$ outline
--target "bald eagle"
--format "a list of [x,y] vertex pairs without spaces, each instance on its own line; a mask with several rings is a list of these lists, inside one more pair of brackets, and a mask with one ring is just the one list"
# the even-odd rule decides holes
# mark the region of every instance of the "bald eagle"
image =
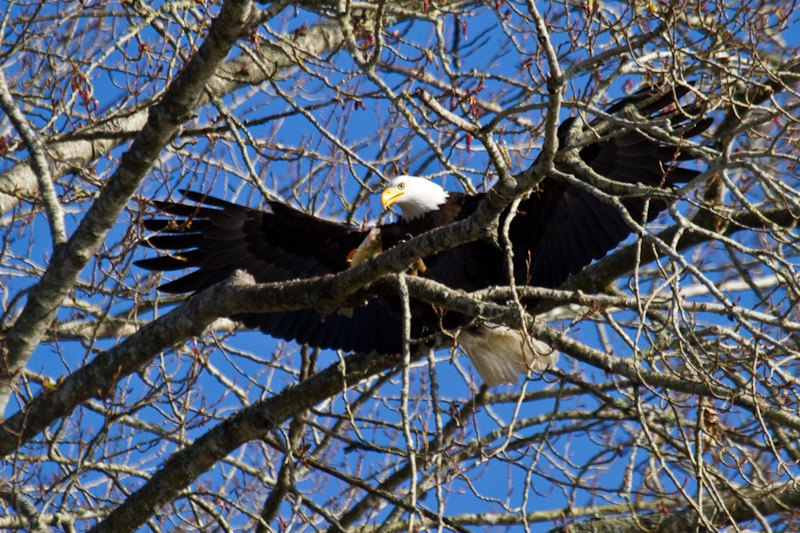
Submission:
[[[402,175],[389,181],[380,196],[385,209],[395,205],[403,212],[397,221],[370,230],[316,217],[277,201],[268,201],[268,210],[242,206],[196,192],[184,192],[191,204],[163,201],[152,202],[159,211],[172,217],[145,220],[145,229],[158,233],[145,239],[148,246],[168,252],[155,258],[137,261],[138,266],[155,271],[196,270],[160,287],[166,293],[196,292],[222,280],[239,268],[251,274],[257,282],[275,282],[334,274],[375,253],[421,233],[470,216],[487,193],[473,195],[449,191],[426,179]],[[516,285],[555,288],[594,260],[604,256],[632,233],[621,213],[586,190],[548,178],[519,203],[508,233],[514,249],[514,273]],[[403,343],[399,297],[380,295],[366,301],[362,306],[323,316],[310,308],[284,312],[238,314],[232,317],[247,326],[275,337],[317,347],[358,352],[399,353]],[[417,338],[444,330],[461,330],[456,339],[488,386],[515,382],[519,373],[549,368],[559,356],[544,344],[523,336],[519,331],[487,322],[469,322],[465,317],[412,300],[412,337]],[[597,174],[617,182],[667,187],[693,179],[699,173],[676,164],[691,157],[636,130],[613,126],[602,138],[579,149],[578,156]],[[502,248],[488,240],[477,240],[425,257],[416,273],[454,288],[471,291],[510,283],[508,261]],[[658,112],[674,104],[687,91],[677,88],[660,94],[648,89],[625,98],[607,110],[610,115],[632,104],[642,115],[664,117],[687,138],[700,134],[710,125],[710,119],[694,120],[684,112]],[[662,201],[630,197],[620,200],[634,219],[652,221],[667,205]],[[574,117],[559,127],[559,144],[563,147]]]

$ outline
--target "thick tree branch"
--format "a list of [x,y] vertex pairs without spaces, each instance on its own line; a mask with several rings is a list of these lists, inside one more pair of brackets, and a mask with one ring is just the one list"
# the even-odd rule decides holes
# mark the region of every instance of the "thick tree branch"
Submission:
[[151,110],[147,123],[94,203],[69,241],[56,249],[51,261],[41,280],[30,290],[25,307],[6,337],[2,346],[2,369],[0,373],[0,411],[4,410],[12,392],[17,373],[24,365],[54,319],[64,298],[85,266],[89,263],[99,246],[140,183],[167,144],[173,139],[181,125],[190,118],[208,80],[214,73],[247,27],[251,13],[251,2],[227,0],[224,4],[219,16],[212,25],[207,39],[166,92],[162,101]]
[[21,412],[9,417],[0,430],[0,455],[6,455],[41,431],[54,420],[65,415],[90,396],[110,394],[117,381],[149,362],[155,354],[204,330],[215,318],[243,312],[262,312],[312,308],[324,313],[349,305],[349,297],[388,274],[405,271],[417,259],[480,237],[505,207],[499,196],[491,195],[472,216],[463,221],[428,232],[399,245],[356,267],[332,276],[261,285],[246,293],[241,289],[215,286],[191,298],[170,313],[137,332],[118,346],[98,356],[93,362],[70,375],[55,392],[55,398],[50,399],[51,391],[44,392]]

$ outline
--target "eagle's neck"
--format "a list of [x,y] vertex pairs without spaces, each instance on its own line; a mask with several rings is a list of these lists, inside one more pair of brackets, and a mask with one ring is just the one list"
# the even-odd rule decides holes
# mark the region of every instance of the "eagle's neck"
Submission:
[[402,219],[408,221],[412,221],[420,218],[435,210],[439,209],[448,199],[448,192],[434,184],[430,184],[433,186],[425,189],[425,194],[419,194],[405,198],[403,202],[398,204],[402,211]]

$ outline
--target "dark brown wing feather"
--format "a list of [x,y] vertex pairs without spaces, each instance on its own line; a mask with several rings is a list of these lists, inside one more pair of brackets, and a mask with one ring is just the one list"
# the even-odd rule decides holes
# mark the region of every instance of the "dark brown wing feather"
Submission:
[[[588,192],[554,180],[544,180],[539,191],[520,204],[511,228],[511,238],[515,248],[515,274],[517,283],[550,288],[558,287],[571,275],[576,274],[592,261],[604,256],[630,235],[632,231],[616,208]],[[613,181],[632,184],[641,183],[655,188],[688,182],[700,172],[678,166],[679,161],[691,159],[688,155],[679,153],[674,146],[665,146],[636,131],[630,131],[587,146],[580,151],[580,157],[598,174]],[[638,222],[651,221],[667,206],[662,200],[651,200],[645,217],[645,198],[629,198],[621,200],[632,218]],[[700,120],[690,127],[685,113],[661,115],[670,119],[674,127],[686,127],[684,139],[699,135],[711,125],[711,119]],[[651,115],[674,102],[686,93],[686,88],[664,94],[638,110],[643,115]],[[608,109],[609,114],[629,105],[644,102],[653,97],[652,91],[646,90],[631,96]],[[559,142],[563,144],[573,119],[569,119],[559,127]]]
[[[160,233],[147,238],[147,245],[167,253],[154,258],[137,261],[137,265],[150,270],[167,271],[196,268],[194,272],[161,286],[160,290],[171,293],[184,293],[198,291],[224,279],[237,269],[250,273],[259,282],[276,282],[335,273],[348,268],[347,254],[362,242],[368,232],[312,216],[277,202],[270,203],[271,212],[248,208],[194,192],[186,192],[186,197],[201,205],[189,205],[171,202],[153,202],[159,210],[175,218],[153,219],[144,222],[145,228]],[[364,306],[323,317],[311,309],[288,312],[236,315],[246,326],[285,340],[293,340],[319,347],[352,351],[392,353],[400,350],[401,342],[399,322],[380,300],[374,299]]]

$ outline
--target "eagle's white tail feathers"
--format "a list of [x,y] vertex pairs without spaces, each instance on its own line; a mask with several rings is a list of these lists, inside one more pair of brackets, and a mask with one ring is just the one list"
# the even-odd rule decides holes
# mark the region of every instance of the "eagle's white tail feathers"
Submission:
[[556,365],[560,354],[543,342],[529,337],[524,339],[522,333],[507,327],[490,324],[482,324],[461,331],[457,338],[459,345],[471,360],[477,371],[487,385],[512,384],[518,382],[518,374],[526,374],[529,369],[533,371],[543,371]]

